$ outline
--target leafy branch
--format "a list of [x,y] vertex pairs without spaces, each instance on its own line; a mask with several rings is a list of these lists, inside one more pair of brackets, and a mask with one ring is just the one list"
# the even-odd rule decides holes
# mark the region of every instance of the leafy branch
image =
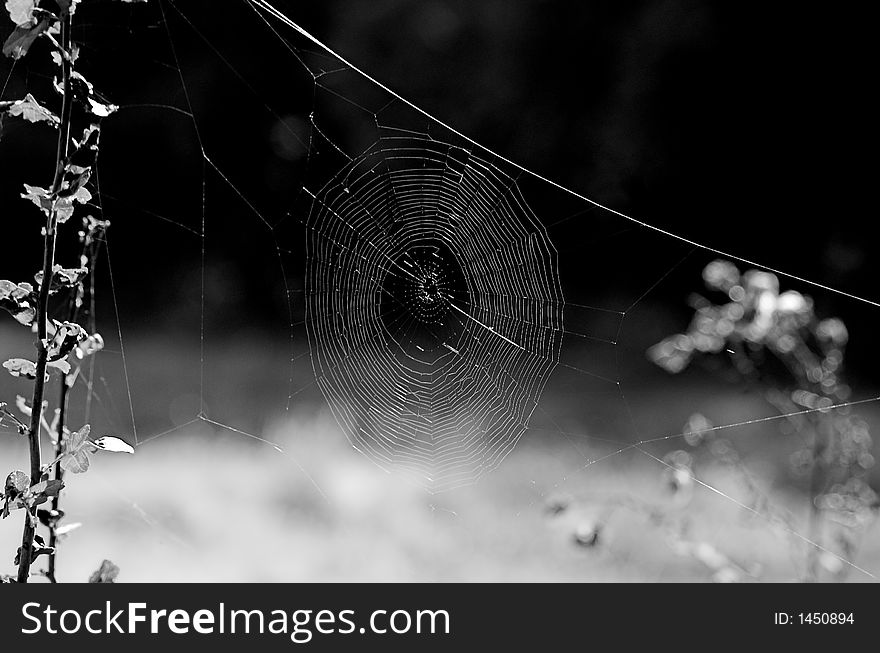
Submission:
[[[17,469],[9,474],[1,494],[3,519],[17,508],[25,511],[22,541],[15,558],[18,582],[28,582],[33,561],[42,554],[49,557],[48,579],[55,583],[57,541],[76,526],[58,526],[64,514],[59,504],[64,472],[83,473],[89,469],[89,456],[99,450],[133,453],[133,449],[121,439],[107,436],[91,440],[89,424],[71,433],[65,424],[70,391],[79,374],[82,360],[103,348],[101,335],[78,324],[86,292],[85,281],[92,273],[108,222],[86,215],[79,233],[82,250],[77,266],[65,267],[56,263],[58,228],[72,219],[78,206],[86,205],[93,197],[88,187],[98,155],[101,121],[117,109],[99,99],[91,83],[74,68],[79,51],[72,39],[72,23],[79,0],[54,0],[54,12],[40,6],[40,0],[7,0],[5,6],[16,27],[3,45],[3,54],[16,59],[23,58],[41,36],[50,42],[52,60],[61,70],[61,80],[53,85],[61,100],[60,116],[55,114],[30,93],[20,100],[0,103],[0,114],[37,124],[46,124],[58,131],[54,174],[49,188],[26,185],[21,197],[36,206],[44,216],[42,269],[34,275],[34,283],[0,280],[0,306],[18,322],[36,332],[36,361],[15,357],[2,364],[12,376],[34,381],[31,404],[19,396],[17,404],[22,420],[0,403],[0,421],[10,420],[20,435],[27,437],[30,465],[29,473]],[[60,400],[51,425],[43,414],[48,404],[44,397],[52,372],[60,376]],[[50,317],[50,300],[59,294],[67,298],[65,314],[61,320]],[[54,444],[55,458],[47,465],[42,462],[41,439],[44,432]],[[79,139],[72,138],[74,120],[81,117],[86,124]],[[49,543],[35,533],[40,522],[49,529]],[[37,507],[51,501],[49,510]]]

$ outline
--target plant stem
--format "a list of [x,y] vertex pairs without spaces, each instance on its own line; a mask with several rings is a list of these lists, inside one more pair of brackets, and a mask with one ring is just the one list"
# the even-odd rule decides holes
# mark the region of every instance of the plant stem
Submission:
[[[43,273],[37,308],[37,357],[30,429],[28,433],[31,481],[32,485],[40,482],[42,473],[40,430],[48,357],[48,349],[46,345],[49,299],[55,258],[57,211],[53,208],[47,217],[44,239]],[[62,185],[69,150],[72,108],[71,69],[70,56],[62,56],[63,92],[62,112],[56,154],[55,173],[50,195],[54,200]],[[36,506],[27,510],[19,555],[18,583],[27,583],[29,579],[36,522]],[[62,47],[67,54],[71,51],[71,16],[68,10],[63,10],[61,16]]]
[[[56,434],[55,456],[56,460],[62,455],[66,412],[69,393],[69,388],[66,375],[62,375],[60,388],[59,413]],[[58,518],[52,516],[49,521],[49,535],[48,546],[56,550],[58,538],[56,531]],[[53,551],[50,555],[46,575],[51,583],[56,583],[56,559],[57,551]],[[51,509],[53,513],[58,513],[60,502],[60,491],[52,498]],[[59,462],[54,467],[54,479],[62,482],[64,472]]]
[[[69,383],[67,374],[62,374],[60,382],[60,390],[57,425],[55,436],[55,460],[59,460],[63,452],[65,434],[66,418],[70,390],[73,385]],[[60,492],[52,496],[51,509],[54,514],[48,521],[49,535],[48,546],[54,550],[48,556],[49,560],[46,575],[51,583],[57,583],[56,572],[57,543],[58,541],[57,528],[60,517],[56,517],[60,507]],[[68,303],[68,314],[67,318],[69,322],[76,322],[79,316],[79,304],[77,295],[78,291],[76,287],[72,290]],[[53,478],[58,481],[63,481],[64,471],[59,462],[55,462]],[[93,270],[94,261],[92,256],[88,256],[90,248],[87,244],[83,251],[83,257],[88,259]]]

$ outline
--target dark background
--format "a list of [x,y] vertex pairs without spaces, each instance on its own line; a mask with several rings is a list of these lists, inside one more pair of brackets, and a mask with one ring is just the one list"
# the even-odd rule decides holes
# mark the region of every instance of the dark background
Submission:
[[[704,244],[875,299],[870,220],[869,154],[874,135],[867,21],[857,13],[792,3],[738,3],[671,0],[634,2],[459,2],[427,1],[277,3],[297,22],[412,101],[488,147],[602,203]],[[166,12],[192,104],[209,154],[264,215],[277,216],[290,209],[302,160],[272,139],[278,116],[304,119],[315,106],[310,81],[245,3],[180,1],[177,5],[211,45],[193,32],[171,5],[89,1],[79,8],[77,36],[84,45],[80,68],[110,100],[122,106],[150,103],[186,107],[161,15]],[[146,209],[198,227],[200,158],[189,119],[169,111],[130,108],[106,121],[101,174],[106,207],[118,241],[133,242],[163,261],[145,276],[138,265],[119,268],[121,283],[135,291],[120,298],[126,312],[167,300],[149,291],[153,284],[180,280],[193,263],[186,236],[148,231],[162,226],[136,209]],[[11,207],[23,181],[46,184],[51,133],[9,123],[3,137],[2,206]],[[262,260],[263,248],[240,240],[228,252],[238,220],[222,215],[223,200],[213,206],[207,206],[218,259],[237,257],[240,281],[247,289],[266,281],[247,259]],[[46,58],[40,44],[12,77],[3,97],[12,97],[46,70],[29,62]],[[4,238],[31,261],[38,243],[24,221],[6,220]],[[595,232],[595,212],[577,220],[568,235],[584,237]],[[827,312],[860,307],[823,294]],[[617,265],[614,274],[652,277],[637,265]],[[537,212],[548,222],[558,208],[541,206]],[[657,291],[681,298],[681,290],[667,284]],[[639,243],[627,243],[633,261],[640,260]],[[236,71],[225,66],[210,47],[219,50]],[[307,45],[286,30],[296,48]],[[18,270],[18,260],[6,258],[6,265]],[[58,103],[47,91],[42,100]]]

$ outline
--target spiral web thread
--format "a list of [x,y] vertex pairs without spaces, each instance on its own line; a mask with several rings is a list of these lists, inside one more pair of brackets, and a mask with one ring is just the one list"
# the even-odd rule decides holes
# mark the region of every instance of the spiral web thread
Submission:
[[315,376],[336,417],[355,447],[382,464],[417,472],[435,491],[470,482],[497,466],[525,432],[543,388],[559,357],[563,302],[554,247],[524,201],[514,180],[464,149],[429,140],[399,137],[382,141],[346,167],[315,196],[308,222],[307,326]]

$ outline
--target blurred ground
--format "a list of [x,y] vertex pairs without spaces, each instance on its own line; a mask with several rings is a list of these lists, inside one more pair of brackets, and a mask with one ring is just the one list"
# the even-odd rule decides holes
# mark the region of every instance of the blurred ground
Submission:
[[[794,580],[800,575],[804,548],[782,529],[747,514],[731,502],[708,492],[698,492],[688,507],[680,507],[666,491],[657,468],[628,457],[591,470],[568,488],[580,497],[569,509],[554,517],[537,489],[556,483],[570,466],[550,452],[523,445],[498,470],[476,486],[434,497],[378,469],[340,442],[335,427],[321,422],[281,427],[275,435],[289,446],[327,497],[322,498],[291,461],[276,452],[208,431],[189,437],[179,434],[140,448],[136,459],[102,456],[88,474],[71,478],[65,502],[69,522],[83,523],[61,546],[61,580],[84,580],[105,556],[121,567],[120,581],[609,581],[708,580],[717,572],[691,552],[660,519],[676,520],[684,516],[691,526],[690,544],[704,548],[703,556],[728,556],[745,580]],[[880,569],[880,531],[870,530],[857,563],[868,569]],[[11,552],[19,535],[20,519],[10,517],[0,530],[0,550]],[[598,543],[588,548],[575,544],[576,531],[599,524]],[[707,477],[714,484],[736,493],[736,485],[722,474],[710,472]],[[775,495],[772,502],[795,509],[796,497]],[[8,461],[11,447],[6,447],[2,458]],[[852,580],[865,579],[853,571]]]
[[[738,473],[706,461],[695,469],[699,476],[731,498],[695,486],[673,493],[661,464],[634,450],[582,469],[588,457],[598,457],[623,445],[583,441],[576,446],[533,430],[498,469],[473,486],[433,496],[398,475],[388,475],[351,448],[325,410],[314,408],[251,432],[280,444],[286,452],[200,421],[140,446],[135,456],[98,454],[87,474],[70,476],[64,502],[68,523],[82,523],[61,545],[59,578],[64,581],[84,580],[107,557],[121,567],[120,581],[557,581],[797,580],[803,573],[805,546],[777,521],[755,517],[731,501],[752,501]],[[736,443],[771,508],[796,530],[805,534],[806,499],[778,470],[785,460],[785,440],[764,430],[744,430]],[[695,387],[687,394],[671,384],[643,396],[638,408],[655,418],[657,435],[682,411],[702,409],[734,420],[738,414],[756,416],[759,407],[740,394]],[[156,412],[163,401],[162,377],[175,392],[174,349],[162,356],[144,341],[130,345],[129,364],[137,373],[135,403]],[[21,525],[20,512],[0,524],[1,573],[9,572]],[[880,571],[880,528],[869,528],[855,562],[869,571]],[[24,440],[4,434],[0,450],[3,469],[27,466]],[[228,350],[229,369],[261,366],[259,355]],[[227,376],[227,395],[238,383],[242,397],[248,397],[247,376]],[[683,445],[679,440],[647,449],[657,456]],[[852,569],[846,579],[857,581],[868,578]],[[548,395],[547,406],[571,400]],[[140,422],[148,427],[152,421],[137,407]],[[17,389],[3,380],[4,398]],[[193,413],[174,416],[170,418],[183,424]],[[140,431],[141,441],[160,430]],[[876,425],[876,410],[864,413]],[[826,567],[836,569],[836,561],[828,557]],[[604,438],[621,439],[621,434],[605,433]]]

